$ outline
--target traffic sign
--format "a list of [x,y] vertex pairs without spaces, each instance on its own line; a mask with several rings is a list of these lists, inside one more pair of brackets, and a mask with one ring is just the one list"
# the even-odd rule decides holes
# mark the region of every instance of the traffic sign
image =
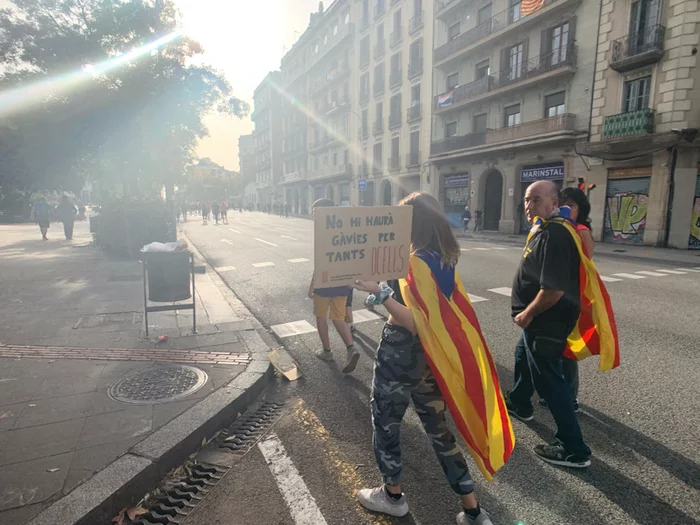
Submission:
[[367,180],[365,179],[362,179],[358,180],[358,189],[361,190],[366,190],[367,186]]

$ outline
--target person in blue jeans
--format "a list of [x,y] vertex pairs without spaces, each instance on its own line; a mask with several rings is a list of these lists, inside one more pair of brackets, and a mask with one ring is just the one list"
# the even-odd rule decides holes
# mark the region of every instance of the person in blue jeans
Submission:
[[[535,391],[546,401],[557,426],[556,442],[534,446],[535,454],[548,463],[581,469],[590,465],[591,449],[585,444],[574,407],[574,400],[564,373],[563,355],[567,338],[576,324],[580,311],[579,271],[580,259],[574,240],[562,224],[537,221],[526,246],[513,282],[511,302],[514,322],[523,329],[515,350],[514,384],[506,399],[506,406],[511,415],[523,421],[533,420],[532,397]],[[559,196],[557,185],[549,181],[539,181],[528,187],[525,197],[525,211],[531,224],[538,218],[549,218],[558,214]]]

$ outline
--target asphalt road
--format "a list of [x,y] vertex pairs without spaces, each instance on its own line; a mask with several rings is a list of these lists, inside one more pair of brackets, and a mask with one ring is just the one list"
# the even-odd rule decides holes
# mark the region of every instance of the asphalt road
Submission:
[[[599,375],[594,359],[582,363],[580,400],[583,410],[580,420],[584,435],[594,454],[592,466],[585,471],[569,471],[543,463],[533,455],[532,446],[553,436],[553,421],[547,411],[537,407],[535,421],[527,425],[514,420],[517,445],[511,460],[488,484],[470,462],[482,506],[490,511],[495,524],[561,525],[642,524],[682,525],[700,522],[700,457],[698,433],[700,426],[700,266],[599,257],[596,266],[608,282],[621,338],[622,366],[614,371]],[[272,430],[271,439],[253,450],[222,481],[188,519],[186,523],[251,525],[307,523],[316,524],[413,523],[427,525],[454,524],[459,502],[449,488],[415,413],[410,409],[402,426],[402,446],[405,460],[404,487],[412,513],[400,520],[384,519],[363,510],[353,499],[358,488],[380,484],[371,445],[371,424],[368,405],[374,354],[384,319],[360,322],[356,339],[363,351],[356,372],[345,378],[338,369],[343,359],[342,342],[331,332],[338,361],[325,364],[312,355],[320,345],[315,331],[279,339],[299,363],[305,378],[285,387],[288,400],[283,416]],[[202,225],[195,216],[182,226],[187,235],[237,295],[275,336],[272,327],[301,320],[314,325],[311,303],[306,294],[312,270],[312,222],[302,219],[286,219],[264,214],[229,212],[229,225]],[[520,249],[512,245],[461,242],[464,250],[458,267],[498,367],[504,389],[512,384],[513,348],[519,332],[510,319],[507,290],[520,256]],[[311,505],[320,513],[300,522],[299,512],[308,512]],[[356,293],[354,308],[361,311],[363,294]]]

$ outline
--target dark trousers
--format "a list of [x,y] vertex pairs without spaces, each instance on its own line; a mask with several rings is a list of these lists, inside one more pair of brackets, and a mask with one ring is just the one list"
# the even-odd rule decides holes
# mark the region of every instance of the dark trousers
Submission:
[[590,448],[585,444],[574,408],[569,385],[566,380],[564,373],[563,357],[551,357],[532,351],[533,336],[524,330],[515,348],[515,361],[514,384],[509,396],[510,400],[515,406],[528,410],[532,410],[532,403],[531,399],[535,391],[547,402],[557,427],[556,439],[561,442],[569,453],[588,457],[591,453]]
[[63,221],[64,232],[66,239],[71,239],[73,235],[74,223],[74,221],[70,220],[72,221]]

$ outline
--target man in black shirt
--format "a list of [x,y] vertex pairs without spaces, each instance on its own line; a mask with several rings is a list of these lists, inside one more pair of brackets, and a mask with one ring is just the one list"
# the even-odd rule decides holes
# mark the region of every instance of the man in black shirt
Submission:
[[[506,400],[509,413],[520,420],[529,421],[533,419],[532,396],[536,390],[547,402],[557,426],[556,442],[549,445],[537,445],[534,452],[545,461],[558,465],[580,468],[590,465],[590,450],[583,440],[568,385],[564,376],[562,362],[567,337],[575,327],[580,311],[579,271],[580,261],[576,246],[570,234],[563,225],[555,223],[543,223],[534,225],[532,234],[525,248],[512,287],[512,314],[515,323],[524,330],[516,346],[514,385]],[[553,182],[539,181],[528,187],[525,197],[525,211],[531,224],[538,217],[547,219],[558,213],[558,189]]]

